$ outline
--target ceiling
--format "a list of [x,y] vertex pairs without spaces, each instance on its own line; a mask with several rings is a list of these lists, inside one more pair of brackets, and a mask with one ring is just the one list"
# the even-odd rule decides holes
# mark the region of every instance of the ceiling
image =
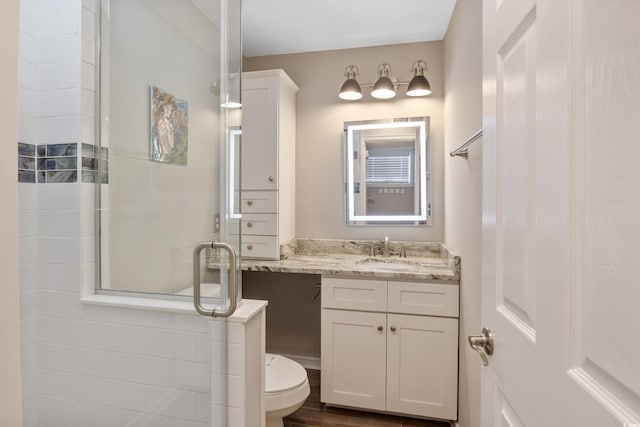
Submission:
[[384,45],[439,40],[444,38],[455,4],[455,0],[392,0],[388,1],[374,0],[243,0],[242,6],[243,34],[243,55],[249,57]]

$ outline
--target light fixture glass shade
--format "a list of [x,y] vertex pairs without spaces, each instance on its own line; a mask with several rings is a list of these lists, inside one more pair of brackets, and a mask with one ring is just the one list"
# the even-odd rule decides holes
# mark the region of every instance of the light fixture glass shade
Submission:
[[348,78],[342,86],[340,90],[339,97],[345,100],[357,100],[362,98],[362,93],[361,88],[358,82],[353,78]]
[[430,83],[429,82],[424,75],[415,75],[410,82],[408,86],[406,94],[413,97],[424,96],[430,95],[431,93]]
[[375,83],[371,93],[372,96],[379,99],[389,99],[395,97],[396,94],[394,85],[390,78],[385,76],[381,76]]

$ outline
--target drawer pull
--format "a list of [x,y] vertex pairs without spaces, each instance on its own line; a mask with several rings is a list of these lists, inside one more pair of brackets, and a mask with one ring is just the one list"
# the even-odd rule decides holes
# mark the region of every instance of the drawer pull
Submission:
[[269,176],[268,178],[269,182],[274,182],[275,178],[273,176]]
[[379,331],[383,331],[383,326],[378,326],[377,329]]
[[247,244],[247,249],[250,250],[254,249],[253,248],[253,245],[249,244],[248,246]]
[[396,331],[396,327],[395,326],[391,326],[390,328],[391,332],[395,332]]
[[253,227],[253,223],[252,222],[248,222],[247,225],[248,228],[252,228]]
[[247,200],[247,204],[248,206],[252,206],[253,204],[253,200]]

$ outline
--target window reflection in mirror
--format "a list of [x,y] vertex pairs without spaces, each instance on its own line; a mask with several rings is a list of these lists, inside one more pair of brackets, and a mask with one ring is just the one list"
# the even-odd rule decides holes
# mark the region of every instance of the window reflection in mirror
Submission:
[[367,121],[344,122],[345,165],[345,190],[346,220],[348,225],[401,224],[428,225],[430,221],[429,185],[430,179],[428,148],[429,134],[429,117],[417,117]]

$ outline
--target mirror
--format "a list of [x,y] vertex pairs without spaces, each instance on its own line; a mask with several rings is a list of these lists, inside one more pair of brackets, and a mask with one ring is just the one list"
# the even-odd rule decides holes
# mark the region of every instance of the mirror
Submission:
[[367,121],[353,121],[344,123],[346,220],[348,225],[399,224],[428,225],[430,221],[430,193],[429,189],[430,175],[428,150],[429,130],[429,117],[414,117]]

